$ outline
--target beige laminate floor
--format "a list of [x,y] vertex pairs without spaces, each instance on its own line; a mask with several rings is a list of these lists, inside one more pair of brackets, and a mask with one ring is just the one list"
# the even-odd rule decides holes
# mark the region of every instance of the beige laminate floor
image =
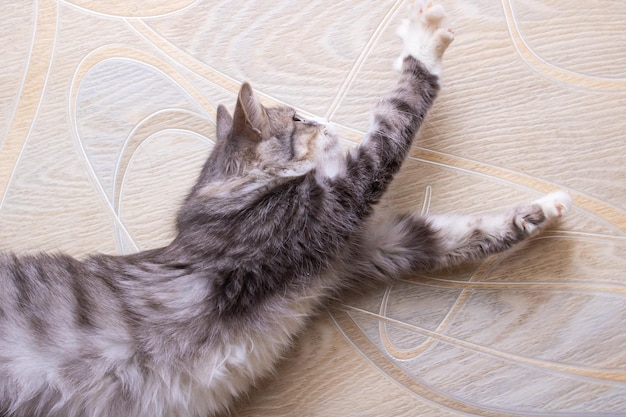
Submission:
[[[390,204],[404,210],[487,212],[563,187],[573,195],[576,207],[561,225],[522,247],[476,266],[401,281],[385,290],[335,306],[316,320],[277,371],[232,413],[236,416],[626,416],[626,2],[622,0],[441,0],[458,35],[445,57],[443,89],[390,195]],[[367,127],[369,107],[395,80],[390,64],[400,49],[394,33],[404,11],[404,1],[384,1],[38,0],[3,0],[0,40],[0,249],[65,251],[79,256],[88,252],[127,253],[166,244],[173,235],[173,214],[213,144],[215,108],[220,101],[232,109],[240,82],[249,79],[267,103],[286,102],[304,112],[333,120],[347,137],[346,145],[359,141]]]

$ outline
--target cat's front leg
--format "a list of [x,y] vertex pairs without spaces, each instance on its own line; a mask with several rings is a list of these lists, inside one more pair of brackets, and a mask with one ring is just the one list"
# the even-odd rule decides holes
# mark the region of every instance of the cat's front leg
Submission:
[[395,88],[377,103],[373,111],[372,124],[361,144],[350,153],[347,162],[347,175],[338,181],[340,191],[352,190],[358,207],[376,203],[380,198],[407,155],[415,134],[420,127],[439,90],[439,78],[441,70],[441,60],[444,52],[454,37],[453,33],[450,29],[444,28],[444,9],[439,5],[417,3],[411,6],[408,17],[397,32],[403,41],[402,51],[399,62],[399,69],[401,73]]
[[438,268],[451,266],[467,261],[475,261],[480,260],[490,255],[501,252],[528,238],[537,234],[563,216],[572,207],[572,199],[566,192],[556,191],[530,203],[521,204],[502,214],[472,216],[454,215],[439,215],[429,216],[427,220],[434,234],[437,245],[436,262],[433,266]]
[[489,256],[506,250],[543,230],[564,215],[572,206],[572,199],[566,192],[559,191],[547,195],[530,203],[521,204],[506,212],[486,215],[466,215],[448,214],[427,216],[410,213],[391,215],[384,213],[378,213],[368,220],[367,228],[360,235],[351,249],[350,263],[343,265],[346,285],[353,288],[360,288],[368,282],[385,282],[404,275],[449,267],[469,261],[479,261]]

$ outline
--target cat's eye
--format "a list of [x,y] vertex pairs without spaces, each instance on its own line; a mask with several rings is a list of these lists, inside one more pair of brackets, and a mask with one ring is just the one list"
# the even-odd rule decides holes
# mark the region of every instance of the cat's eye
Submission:
[[305,122],[306,120],[300,116],[296,114],[295,113],[292,117],[292,120],[295,122]]

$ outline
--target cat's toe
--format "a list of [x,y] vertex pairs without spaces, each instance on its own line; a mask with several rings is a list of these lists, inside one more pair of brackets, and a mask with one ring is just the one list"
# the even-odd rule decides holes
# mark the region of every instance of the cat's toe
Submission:
[[450,28],[444,29],[442,28],[437,30],[436,35],[437,37],[435,42],[434,49],[436,55],[439,60],[441,60],[445,51],[450,44],[454,39],[454,31]]
[[409,20],[412,24],[429,27],[434,31],[438,28],[440,24],[446,16],[445,10],[443,6],[439,4],[435,4],[431,1],[425,3],[422,1],[415,1],[410,4],[408,14]]
[[423,12],[424,19],[427,24],[433,26],[438,27],[440,23],[441,23],[445,16],[445,12],[444,7],[438,4],[434,5],[433,6],[433,2],[429,2]]

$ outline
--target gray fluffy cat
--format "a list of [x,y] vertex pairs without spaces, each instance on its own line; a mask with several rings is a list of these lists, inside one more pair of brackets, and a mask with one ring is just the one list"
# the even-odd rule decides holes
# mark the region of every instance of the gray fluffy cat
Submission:
[[442,26],[443,8],[416,5],[398,32],[405,45],[398,64],[401,74],[396,86],[374,109],[372,127],[360,146],[344,154],[330,125],[300,117],[291,107],[264,108],[255,97],[249,84],[242,85],[232,118],[222,105],[217,112],[217,143],[177,217],[178,235],[169,246],[127,256],[95,255],[80,261],[68,256],[43,254],[31,256],[0,255],[0,416],[119,417],[204,417],[224,411],[261,376],[266,375],[315,311],[344,290],[357,290],[403,275],[479,259],[508,248],[540,230],[571,207],[569,195],[559,191],[501,214],[490,216],[422,216],[412,213],[391,216],[373,215],[373,208],[402,164],[414,136],[437,94],[441,57],[454,35]]

